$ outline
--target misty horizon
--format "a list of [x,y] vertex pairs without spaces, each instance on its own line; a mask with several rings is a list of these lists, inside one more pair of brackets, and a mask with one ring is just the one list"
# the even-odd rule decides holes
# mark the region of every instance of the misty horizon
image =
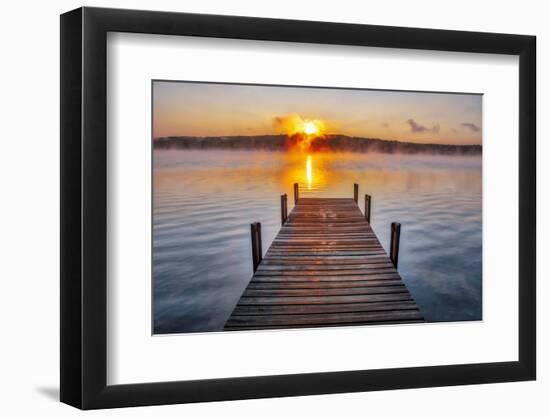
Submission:
[[[401,139],[384,139],[376,137],[353,136],[337,133],[328,133],[323,135],[318,136],[318,138],[333,138],[342,137],[351,139],[368,140],[387,142],[397,142],[403,144],[444,146],[465,146],[482,147],[482,144],[439,143],[434,141],[418,142],[413,142]],[[274,137],[286,138],[290,138],[294,135],[266,133],[261,134],[249,135],[244,134],[222,135],[171,135],[167,136],[153,137],[153,141],[181,138],[207,139],[228,138],[226,139],[237,138],[250,138],[250,139]]]
[[338,152],[401,154],[422,154],[457,155],[480,155],[482,151],[482,145],[429,144],[367,138],[353,137],[341,135],[327,135],[312,137],[302,134],[292,135],[266,135],[244,136],[210,136],[206,137],[190,136],[173,136],[154,139],[153,144],[155,149],[204,150],[238,150],[261,151],[300,152],[304,153],[319,152],[339,153]]

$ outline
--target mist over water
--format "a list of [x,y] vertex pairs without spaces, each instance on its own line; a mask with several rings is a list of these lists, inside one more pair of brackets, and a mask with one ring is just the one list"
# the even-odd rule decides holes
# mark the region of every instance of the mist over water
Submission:
[[428,322],[482,319],[482,191],[481,156],[394,155],[384,154],[313,154],[248,151],[192,151],[155,149],[154,154],[153,251],[154,333],[172,333],[220,331],[252,276],[250,237],[250,222],[261,221],[264,254],[280,227],[280,195],[287,192],[289,211],[293,206],[293,182],[299,182],[301,197],[353,197],[353,184],[358,182],[360,189],[359,207],[364,210],[364,193],[372,195],[371,223],[385,249],[389,249],[390,225],[393,220],[402,223],[399,272]]

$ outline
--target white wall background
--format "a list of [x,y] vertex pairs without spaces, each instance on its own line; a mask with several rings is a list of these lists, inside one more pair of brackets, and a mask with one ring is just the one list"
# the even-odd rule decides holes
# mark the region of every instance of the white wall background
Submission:
[[[8,2],[3,4],[0,41],[2,47],[0,109],[2,151],[0,155],[0,185],[3,197],[0,206],[0,237],[1,269],[0,314],[2,338],[0,345],[0,409],[2,415],[75,415],[78,411],[58,402],[59,270],[59,14],[82,5],[77,1],[63,0],[55,2]],[[550,191],[543,189],[550,175],[550,165],[542,166],[542,162],[550,159],[550,149],[541,139],[549,134],[550,124],[543,116],[550,92],[550,84],[543,74],[549,72],[550,34],[544,2],[529,0],[510,2],[497,1],[485,2],[466,0],[458,2],[424,1],[396,1],[390,2],[341,0],[334,2],[287,0],[264,2],[249,0],[207,0],[195,1],[157,0],[89,1],[85,5],[96,6],[334,21],[388,25],[533,34],[538,36],[539,227],[538,344],[539,354],[538,381],[534,382],[292,398],[100,411],[93,415],[180,415],[184,413],[200,416],[228,415],[257,416],[314,414],[321,415],[391,415],[406,414],[411,416],[518,415],[541,416],[549,414],[550,368],[548,357],[550,333],[546,320],[550,315],[550,304],[542,302],[550,297],[549,266],[543,259],[550,249],[550,222],[539,213],[550,211]]]

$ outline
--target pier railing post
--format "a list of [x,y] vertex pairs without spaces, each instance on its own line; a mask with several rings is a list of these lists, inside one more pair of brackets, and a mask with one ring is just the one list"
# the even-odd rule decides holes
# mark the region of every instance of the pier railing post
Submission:
[[371,209],[372,199],[370,195],[366,194],[365,195],[365,209],[364,214],[365,212],[365,217],[366,221],[370,224],[371,220]]
[[282,196],[281,194],[281,225],[284,225],[286,222],[288,216],[287,207],[287,194],[283,194]]
[[400,238],[401,223],[396,222],[391,222],[391,231],[390,254],[390,258],[396,269],[398,265]]
[[299,187],[298,183],[294,183],[294,204],[296,205],[298,201],[299,197]]
[[359,187],[359,186],[356,182],[354,185],[354,199],[356,204],[358,204]]
[[252,248],[252,252],[253,270],[255,273],[262,259],[262,250],[261,227],[261,223],[256,222],[251,224],[251,232]]

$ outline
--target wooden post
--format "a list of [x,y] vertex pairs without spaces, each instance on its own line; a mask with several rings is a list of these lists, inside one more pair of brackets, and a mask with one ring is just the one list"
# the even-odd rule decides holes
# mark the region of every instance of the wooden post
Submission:
[[298,201],[299,197],[299,187],[298,183],[294,183],[294,204],[296,205]]
[[282,196],[281,194],[281,225],[284,225],[286,222],[288,216],[287,209],[287,194],[283,194]]
[[251,229],[252,251],[253,270],[255,273],[259,265],[262,260],[262,250],[261,227],[261,223],[257,222],[251,224]]
[[364,214],[365,212],[365,217],[366,221],[370,224],[371,220],[371,209],[372,199],[370,195],[366,194],[365,195],[365,209]]
[[397,222],[391,222],[391,231],[390,254],[390,259],[397,270],[399,253],[400,237],[401,224]]
[[357,183],[355,183],[354,186],[354,199],[356,203],[357,205],[358,203],[358,197],[359,191],[359,187]]

